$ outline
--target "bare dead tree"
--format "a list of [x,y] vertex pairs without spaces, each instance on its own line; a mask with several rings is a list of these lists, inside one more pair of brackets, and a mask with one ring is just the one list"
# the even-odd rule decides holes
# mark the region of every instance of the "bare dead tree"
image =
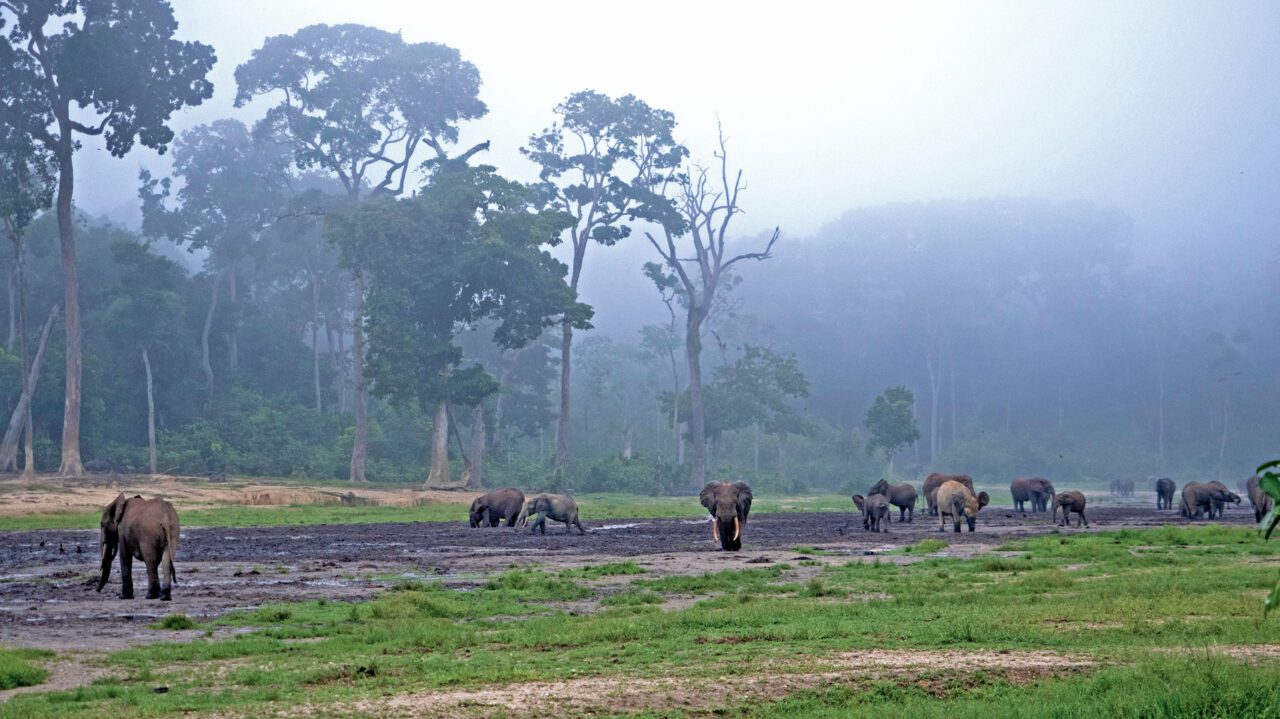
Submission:
[[687,298],[685,333],[686,355],[689,371],[691,461],[690,488],[696,492],[706,482],[706,449],[705,416],[701,371],[702,327],[714,306],[716,296],[726,272],[735,264],[744,260],[762,261],[769,258],[781,232],[776,227],[762,250],[731,255],[726,237],[733,219],[744,212],[739,205],[741,193],[747,188],[742,170],[731,171],[727,155],[727,142],[723,128],[719,126],[715,168],[696,164],[664,186],[673,195],[669,198],[674,214],[661,220],[661,240],[647,231],[646,236],[665,263],[678,277]]

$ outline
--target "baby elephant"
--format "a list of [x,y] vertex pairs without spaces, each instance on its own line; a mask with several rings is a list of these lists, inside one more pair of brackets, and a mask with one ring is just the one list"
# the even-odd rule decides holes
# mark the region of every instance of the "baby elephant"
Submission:
[[1056,521],[1058,508],[1061,507],[1063,515],[1061,526],[1069,526],[1069,512],[1077,513],[1080,517],[1077,526],[1082,525],[1087,528],[1088,524],[1085,514],[1086,498],[1080,491],[1065,491],[1054,496],[1053,517]]
[[529,515],[534,514],[538,515],[530,531],[546,535],[545,524],[548,519],[566,523],[566,534],[571,533],[572,527],[577,527],[580,533],[584,535],[585,531],[579,520],[578,507],[574,499],[567,495],[548,495],[544,494],[531,499],[526,503],[517,520],[517,525],[522,527],[527,525]]
[[171,503],[161,499],[144,500],[141,496],[127,498],[121,493],[102,513],[100,528],[101,575],[97,588],[99,593],[108,581],[112,562],[118,552],[120,557],[122,587],[120,597],[126,599],[133,599],[132,564],[135,558],[144,562],[148,580],[147,599],[171,600],[171,585],[176,582],[174,559],[179,545],[179,519]]
[[889,516],[889,505],[888,498],[882,494],[873,494],[865,498],[861,495],[852,495],[852,501],[863,513],[864,530],[875,532],[888,532]]

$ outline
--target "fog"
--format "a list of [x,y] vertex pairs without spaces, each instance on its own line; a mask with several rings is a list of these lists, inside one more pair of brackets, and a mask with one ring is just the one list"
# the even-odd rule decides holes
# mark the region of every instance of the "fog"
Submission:
[[[571,92],[588,87],[613,95],[632,93],[677,115],[679,138],[706,156],[719,116],[751,184],[745,226],[754,231],[780,225],[791,241],[802,241],[849,209],[889,202],[1003,196],[1089,201],[1119,207],[1132,217],[1139,258],[1160,263],[1190,242],[1245,257],[1273,246],[1280,217],[1280,95],[1273,87],[1280,70],[1280,7],[1268,2],[1194,3],[860,3],[840,8],[805,2],[758,8],[737,3],[555,4],[555,8],[508,2],[482,9],[466,4],[276,0],[174,1],[180,37],[211,43],[218,52],[213,100],[176,116],[175,130],[229,115],[251,122],[262,113],[262,103],[234,110],[234,70],[269,35],[290,33],[310,23],[362,23],[455,47],[480,69],[489,115],[462,127],[463,145],[489,138],[494,146],[485,158],[511,176],[532,180],[537,170],[517,152],[530,134],[551,122],[551,108]],[[613,251],[593,253],[582,292],[598,309],[601,328],[633,332],[641,322],[607,290],[649,291],[637,267],[650,256],[648,245],[635,241]],[[117,160],[100,150],[80,154],[78,173],[94,179],[77,192],[85,210],[126,220],[138,215],[134,190],[138,166],[164,166],[149,150]]]
[[[759,251],[779,227],[771,258],[735,265],[701,334],[704,382],[725,394],[708,401],[709,473],[745,473],[786,490],[843,486],[893,471],[874,450],[864,418],[878,395],[896,384],[911,389],[920,438],[898,453],[898,471],[1042,472],[1099,481],[1122,474],[1241,475],[1278,450],[1269,408],[1280,395],[1276,326],[1280,311],[1280,6],[1275,3],[1019,2],[790,3],[759,8],[724,2],[427,4],[385,0],[172,0],[180,38],[214,46],[213,98],[173,114],[177,134],[229,117],[252,127],[281,98],[268,94],[235,108],[236,71],[267,39],[319,23],[367,25],[455,48],[478,70],[487,115],[459,123],[457,149],[492,143],[474,159],[521,183],[537,181],[539,167],[521,152],[569,94],[588,88],[615,98],[630,94],[675,115],[674,138],[702,163],[715,165],[718,127],[746,183],[728,239],[733,252]],[[160,419],[175,466],[263,473],[345,476],[350,451],[354,299],[333,227],[293,216],[231,262],[202,247],[191,253],[149,230],[150,253],[178,259],[189,273],[172,281],[179,352],[160,357]],[[595,314],[573,339],[571,486],[592,489],[679,490],[687,437],[681,432],[691,377],[679,297],[669,309],[642,266],[663,261],[639,226],[614,248],[590,242],[578,296]],[[76,205],[91,218],[81,240],[89,350],[85,441],[98,456],[140,456],[146,425],[140,405],[123,411],[112,404],[140,380],[136,358],[118,359],[120,336],[94,330],[94,311],[108,328],[138,264],[112,246],[143,226],[138,172],[168,177],[173,156],[138,146],[121,160],[89,137],[76,157]],[[525,354],[470,336],[461,340],[468,365],[483,365],[503,392],[435,400],[485,408],[499,428],[449,415],[466,435],[506,453],[500,473],[543,472],[556,435],[559,330],[552,328]],[[375,476],[411,478],[429,453],[427,431],[451,424],[420,396],[417,403],[375,390]],[[33,224],[32,304],[41,313],[59,297],[53,218]],[[729,389],[761,366],[798,381],[748,421]],[[239,419],[252,415],[264,425],[289,426],[303,462],[248,448],[256,437]],[[47,380],[36,400],[49,447],[59,438],[61,387]],[[408,182],[411,196],[439,176],[419,168]],[[459,328],[490,330],[498,317],[459,318]],[[383,350],[372,335],[371,372],[388,372]],[[351,237],[376,224],[368,217],[342,225]],[[438,436],[435,454],[469,460]],[[235,451],[213,458],[211,435]],[[551,252],[564,263],[573,257],[567,242]],[[336,184],[310,176],[312,190]]]

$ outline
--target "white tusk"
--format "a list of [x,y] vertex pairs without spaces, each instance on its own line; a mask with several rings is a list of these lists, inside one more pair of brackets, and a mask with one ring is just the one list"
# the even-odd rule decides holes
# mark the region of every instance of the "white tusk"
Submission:
[[733,541],[738,541],[740,534],[740,525],[739,520],[735,515],[735,530],[734,534]]
[[713,517],[712,521],[713,533],[713,541],[718,542],[720,541],[718,530],[718,523]]

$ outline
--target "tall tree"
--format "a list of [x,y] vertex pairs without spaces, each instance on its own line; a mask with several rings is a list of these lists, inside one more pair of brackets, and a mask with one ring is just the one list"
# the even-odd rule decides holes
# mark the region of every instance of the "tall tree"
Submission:
[[[238,107],[261,95],[278,94],[281,101],[267,112],[262,124],[291,139],[296,163],[302,169],[318,168],[333,174],[342,184],[352,207],[366,197],[403,194],[413,157],[421,144],[430,147],[442,161],[446,156],[445,146],[458,140],[458,123],[483,116],[487,109],[478,97],[480,78],[476,68],[451,47],[434,43],[405,43],[399,35],[366,26],[351,24],[331,26],[321,24],[305,27],[294,34],[270,37],[236,72]],[[365,281],[353,264],[356,306],[353,327],[353,400],[356,424],[349,477],[352,482],[364,481],[367,446],[367,390],[364,379]],[[484,142],[468,151],[467,156],[487,146]]]
[[[521,152],[540,167],[540,177],[554,207],[574,218],[568,230],[572,251],[569,285],[577,293],[588,246],[594,242],[610,247],[628,236],[631,228],[621,222],[684,161],[688,151],[673,139],[675,121],[673,113],[652,107],[630,94],[616,99],[589,89],[572,94],[554,109],[559,121],[533,136]],[[560,404],[553,469],[556,483],[562,480],[568,447],[573,324],[565,323],[562,328],[561,352]]]
[[871,434],[871,439],[866,446],[866,450],[869,455],[878,450],[883,450],[888,460],[888,475],[892,477],[894,456],[902,448],[915,442],[920,436],[913,413],[915,401],[913,393],[903,385],[888,388],[875,399],[865,416],[864,425]]
[[[289,193],[289,158],[282,145],[269,136],[253,137],[240,120],[223,119],[185,131],[174,144],[173,173],[182,183],[175,192],[171,178],[154,179],[146,169],[141,172],[139,195],[142,202],[143,232],[150,237],[164,237],[192,252],[206,251],[205,267],[214,278],[201,339],[202,359],[210,401],[216,384],[210,356],[210,334],[223,284],[227,286],[228,300],[233,309],[238,299],[238,275],[264,227],[282,212]],[[230,367],[236,366],[236,334],[234,326],[230,334]],[[166,206],[171,197],[177,204],[172,209]]]
[[706,420],[701,363],[703,325],[715,306],[717,294],[731,267],[744,260],[767,260],[781,233],[776,228],[759,251],[734,254],[728,246],[728,232],[733,219],[744,211],[739,204],[745,183],[742,171],[731,171],[727,155],[727,143],[722,128],[719,133],[719,149],[714,154],[718,166],[714,169],[694,164],[673,181],[664,181],[661,186],[673,196],[656,198],[636,214],[660,223],[662,239],[646,232],[647,238],[666,264],[679,278],[687,303],[685,330],[686,357],[689,370],[690,424],[689,435],[693,447],[689,488],[695,491],[706,482]]
[[545,328],[568,317],[577,327],[589,327],[590,308],[577,302],[564,280],[565,267],[541,247],[556,243],[569,219],[561,213],[534,209],[534,194],[519,184],[504,180],[488,167],[469,167],[460,159],[439,164],[429,182],[413,199],[373,201],[332,217],[326,233],[340,247],[343,263],[368,281],[364,321],[369,335],[368,372],[375,393],[399,405],[416,404],[423,412],[434,414],[430,486],[453,487],[449,479],[447,446],[450,403],[473,406],[497,390],[497,383],[481,365],[463,366],[463,353],[456,336],[465,328],[484,319],[494,319],[493,341],[507,350],[521,347],[538,338]]
[[162,153],[174,135],[167,125],[173,111],[201,103],[212,95],[212,84],[205,78],[215,61],[213,49],[205,44],[174,40],[177,25],[169,0],[4,0],[0,2],[0,29],[8,25],[7,42],[0,43],[0,121],[29,135],[52,153],[58,166],[57,212],[65,297],[66,375],[60,473],[65,476],[83,475],[80,451],[81,378],[82,372],[81,329],[74,221],[72,210],[74,189],[73,156],[81,136],[102,136],[109,153],[122,158],[137,141]]
[[[17,423],[11,422],[0,450],[0,471],[16,471],[17,438],[20,432],[26,439],[24,475],[33,475],[31,401],[35,388],[34,377],[39,375],[28,362],[25,260],[24,234],[36,215],[50,207],[57,170],[51,151],[36,141],[21,127],[0,125],[0,227],[12,245],[13,261],[9,281],[9,334],[8,349],[12,352],[16,336],[22,368],[22,392],[19,402],[22,412],[15,412],[14,419]],[[41,335],[47,342],[47,332]]]

